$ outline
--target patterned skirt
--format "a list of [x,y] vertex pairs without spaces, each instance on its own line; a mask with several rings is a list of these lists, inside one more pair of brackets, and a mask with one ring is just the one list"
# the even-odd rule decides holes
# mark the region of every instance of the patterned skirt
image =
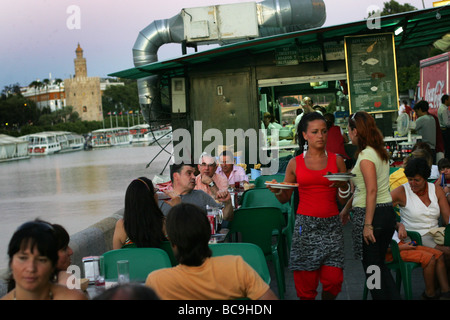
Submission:
[[339,215],[327,218],[321,218],[297,214],[295,224],[290,257],[289,269],[293,271],[311,271],[319,269],[323,265],[331,266],[340,268],[344,268],[344,241],[342,224]]

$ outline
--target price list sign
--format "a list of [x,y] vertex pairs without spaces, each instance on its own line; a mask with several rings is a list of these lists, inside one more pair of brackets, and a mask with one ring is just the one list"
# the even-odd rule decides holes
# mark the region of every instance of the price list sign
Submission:
[[397,111],[399,107],[395,50],[394,36],[391,32],[384,34],[377,34],[358,36],[349,36],[345,37],[345,51],[349,96],[350,112],[365,111],[371,113],[388,112]]
[[285,47],[276,49],[276,64],[277,66],[281,66],[298,65],[299,63],[298,55],[298,51],[297,47],[293,46],[295,47]]

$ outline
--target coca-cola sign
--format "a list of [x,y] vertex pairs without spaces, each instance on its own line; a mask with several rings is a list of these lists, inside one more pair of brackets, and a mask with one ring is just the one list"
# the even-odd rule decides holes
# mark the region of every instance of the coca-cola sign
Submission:
[[426,85],[425,94],[424,98],[429,104],[430,109],[438,109],[441,103],[441,98],[444,93],[445,95],[445,81],[437,80],[434,85],[430,82],[427,82]]
[[429,104],[429,112],[437,116],[437,110],[441,104],[441,97],[449,92],[449,85],[448,80],[449,74],[449,60],[450,56],[449,53],[445,53],[421,61],[420,64],[421,67],[420,92],[421,99],[426,100]]

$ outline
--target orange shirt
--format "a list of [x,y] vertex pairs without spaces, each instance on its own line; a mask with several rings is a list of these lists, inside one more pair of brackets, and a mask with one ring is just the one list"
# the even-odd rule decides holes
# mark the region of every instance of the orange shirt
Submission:
[[181,264],[171,268],[161,269],[151,272],[148,277],[145,284],[153,289],[162,300],[228,300],[246,297],[255,300],[261,298],[270,288],[268,284],[264,282],[257,272],[239,256],[226,255],[206,259],[202,265],[197,267],[192,267]]

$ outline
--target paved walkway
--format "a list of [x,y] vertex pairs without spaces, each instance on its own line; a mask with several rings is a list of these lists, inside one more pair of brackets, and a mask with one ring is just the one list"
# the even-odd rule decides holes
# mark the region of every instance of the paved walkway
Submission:
[[[354,259],[352,246],[351,231],[352,227],[350,222],[344,228],[345,257],[344,280],[341,293],[338,295],[337,300],[362,300],[364,281],[364,275],[362,265],[360,261]],[[421,268],[416,268],[412,273],[413,300],[420,300],[421,295],[425,287]],[[285,300],[298,300],[296,293],[292,272],[285,270],[286,284]],[[278,291],[276,278],[269,261],[269,267],[271,274],[271,288],[277,295]],[[319,300],[321,295],[321,290],[319,285],[317,300]],[[401,293],[404,297],[403,287]],[[371,299],[370,293],[368,299]]]

